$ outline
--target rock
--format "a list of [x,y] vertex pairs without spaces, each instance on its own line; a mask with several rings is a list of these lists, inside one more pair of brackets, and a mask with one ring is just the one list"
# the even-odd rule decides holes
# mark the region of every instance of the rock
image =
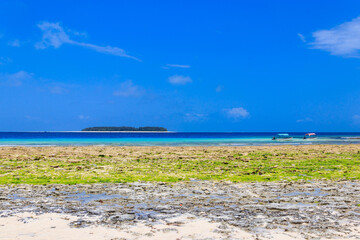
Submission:
[[70,225],[71,226],[76,228],[85,227],[87,226],[87,221],[80,219],[79,220],[71,222]]
[[123,214],[119,215],[114,215],[109,217],[109,221],[114,223],[126,221],[130,221],[135,219],[135,215],[133,214]]
[[[355,225],[360,225],[360,217],[358,204],[360,197],[360,181],[353,181],[351,185],[340,182],[317,181],[311,182],[289,182],[243,183],[239,184],[220,182],[194,181],[169,184],[157,183],[114,184],[30,186],[32,185],[12,186],[0,186],[0,218],[23,212],[33,212],[40,214],[49,212],[66,213],[78,216],[79,220],[70,223],[74,227],[80,227],[101,224],[119,227],[123,221],[131,224],[139,221],[152,225],[166,221],[173,227],[178,227],[171,225],[170,219],[188,214],[195,219],[201,217],[217,222],[234,226],[253,232],[265,233],[271,229],[282,229],[290,232],[299,231],[303,237],[310,236],[314,238],[318,237],[337,238],[338,234]],[[84,193],[88,199],[94,198],[102,201],[82,201],[83,197],[80,193]],[[317,197],[318,189],[327,193]],[[180,221],[185,224],[193,219],[184,220]],[[8,197],[16,195],[16,199]],[[116,195],[122,197],[112,197]]]

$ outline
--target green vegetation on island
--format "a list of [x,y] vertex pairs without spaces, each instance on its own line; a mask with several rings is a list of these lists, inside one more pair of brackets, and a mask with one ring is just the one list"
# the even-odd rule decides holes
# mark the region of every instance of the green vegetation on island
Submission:
[[167,129],[163,127],[150,127],[152,126],[141,127],[135,128],[137,127],[122,126],[120,127],[91,127],[83,129],[81,130],[84,131],[167,131]]
[[328,146],[308,146],[296,147],[292,146],[276,147],[152,147],[45,147],[39,148],[19,147],[13,148],[7,147],[0,148],[0,184],[55,184],[108,183],[142,181],[156,181],[167,182],[188,181],[192,179],[222,181],[242,182],[265,181],[290,181],[320,179],[335,180],[344,179],[351,180],[360,179],[360,145],[346,146]]

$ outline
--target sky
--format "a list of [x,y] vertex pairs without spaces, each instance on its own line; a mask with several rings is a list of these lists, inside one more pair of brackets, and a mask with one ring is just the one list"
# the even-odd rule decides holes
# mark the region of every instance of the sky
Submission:
[[55,131],[78,130],[94,126],[161,126],[173,131],[228,131],[232,132],[293,131],[360,131],[360,1],[305,0],[301,1],[276,0],[212,1],[66,1],[0,0],[0,131]]

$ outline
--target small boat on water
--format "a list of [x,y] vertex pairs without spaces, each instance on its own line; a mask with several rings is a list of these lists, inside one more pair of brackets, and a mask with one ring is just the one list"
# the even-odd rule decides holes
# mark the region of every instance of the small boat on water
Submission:
[[312,139],[317,138],[317,135],[314,133],[307,133],[304,135],[304,139]]
[[291,140],[292,138],[289,134],[285,133],[281,133],[283,134],[278,134],[271,139],[273,140]]

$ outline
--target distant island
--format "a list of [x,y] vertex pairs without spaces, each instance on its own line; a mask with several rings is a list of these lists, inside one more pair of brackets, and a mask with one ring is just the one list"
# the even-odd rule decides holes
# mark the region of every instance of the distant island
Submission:
[[122,126],[120,127],[91,127],[83,129],[81,130],[84,131],[165,131],[166,133],[167,129],[166,128],[160,127],[137,127],[139,128],[134,127]]

